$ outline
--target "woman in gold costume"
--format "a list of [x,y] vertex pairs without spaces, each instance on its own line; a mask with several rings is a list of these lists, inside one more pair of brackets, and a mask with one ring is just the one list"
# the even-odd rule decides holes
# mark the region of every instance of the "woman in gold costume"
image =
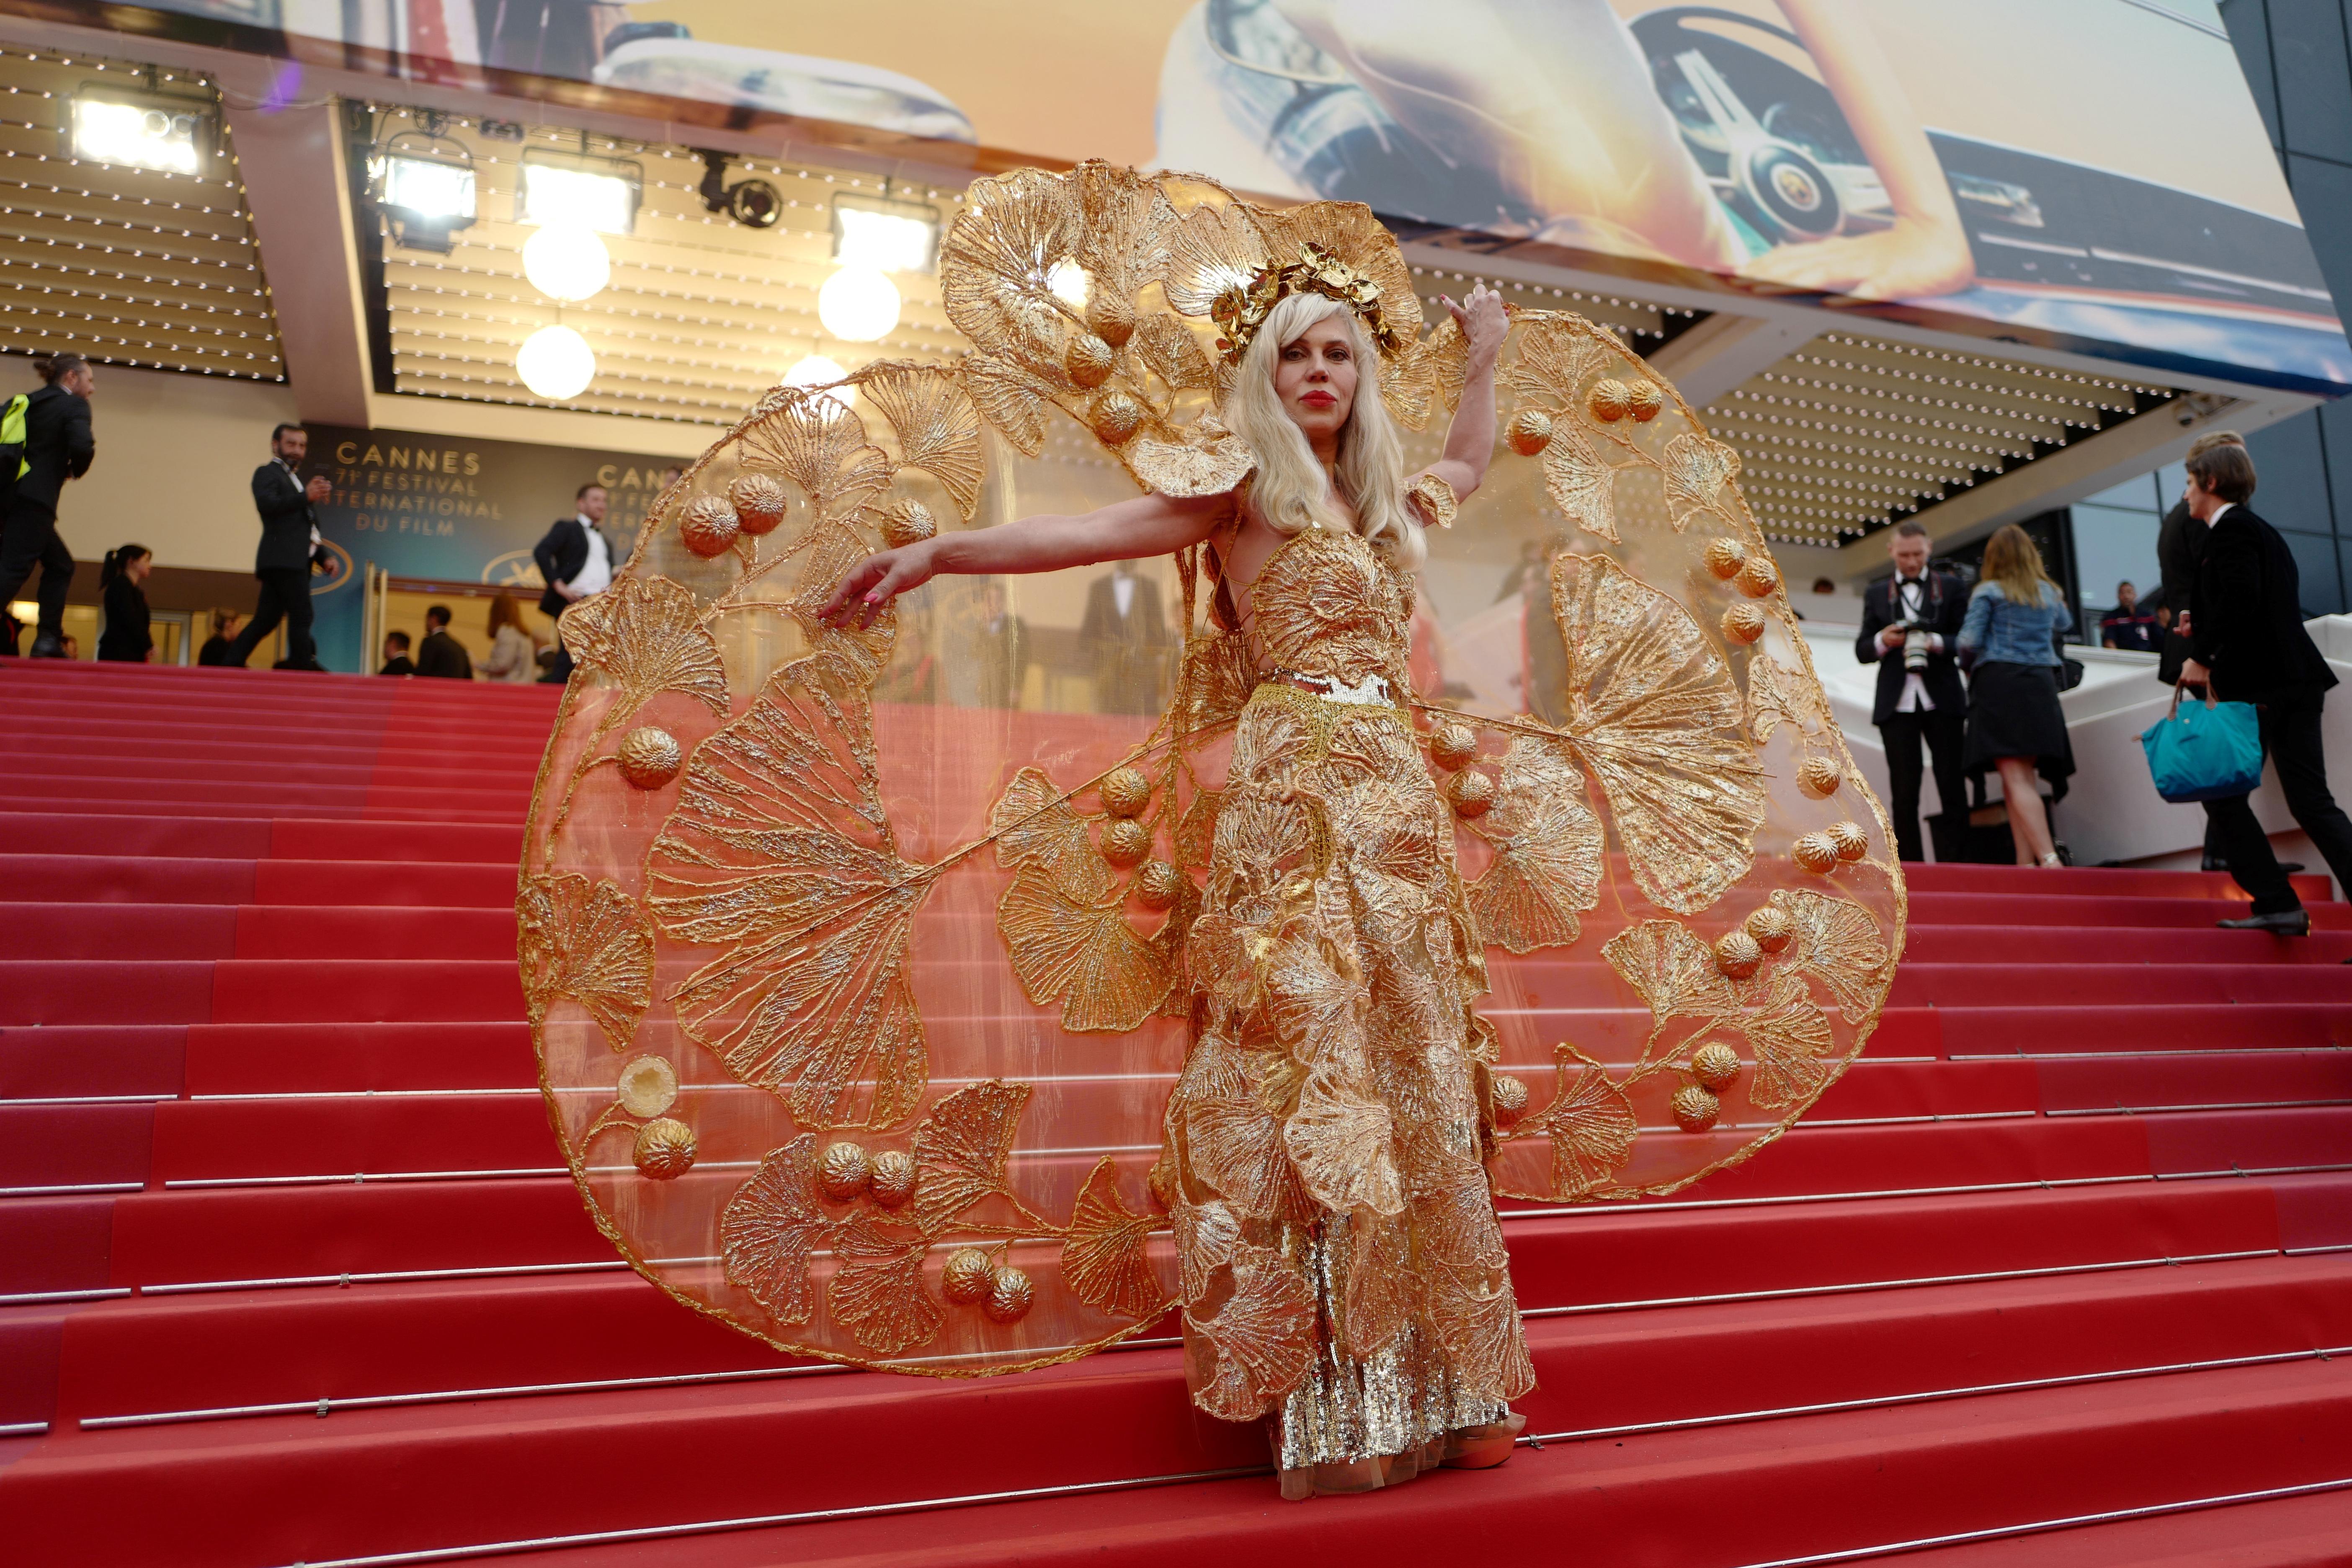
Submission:
[[[1313,258],[1266,273],[1224,340],[1237,369],[1223,417],[1256,456],[1255,470],[1230,491],[1180,499],[1151,493],[1075,517],[1040,516],[876,553],[847,573],[823,612],[828,620],[870,622],[892,598],[941,573],[1019,574],[1208,546],[1221,624],[1247,637],[1259,680],[1238,724],[1201,912],[1189,937],[1192,1048],[1165,1117],[1165,1151],[1154,1181],[1176,1223],[1191,1388],[1200,1408],[1230,1420],[1268,1416],[1286,1497],[1375,1489],[1439,1463],[1477,1468],[1503,1462],[1525,1420],[1508,1408],[1533,1383],[1483,1158],[1493,1147],[1486,1047],[1468,1000],[1485,988],[1482,950],[1454,862],[1452,820],[1422,759],[1408,708],[1407,636],[1425,521],[1440,524],[1483,481],[1496,441],[1494,369],[1508,326],[1501,299],[1480,287],[1451,310],[1467,350],[1464,388],[1441,458],[1408,479],[1398,437],[1381,399],[1377,340],[1396,331],[1345,269]],[[1247,1343],[1202,1325],[1248,1321]]]

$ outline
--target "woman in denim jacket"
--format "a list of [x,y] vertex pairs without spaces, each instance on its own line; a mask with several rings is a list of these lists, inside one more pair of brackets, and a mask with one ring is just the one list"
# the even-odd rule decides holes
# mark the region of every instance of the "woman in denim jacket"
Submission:
[[1974,774],[1998,768],[2019,865],[2060,865],[2036,778],[2037,772],[2062,789],[2074,767],[2059,699],[2060,647],[2073,619],[2061,588],[2048,576],[2035,545],[2021,528],[2009,524],[1994,533],[1984,553],[1981,579],[1973,591],[1958,640],[1959,658],[1971,671],[1964,768]]

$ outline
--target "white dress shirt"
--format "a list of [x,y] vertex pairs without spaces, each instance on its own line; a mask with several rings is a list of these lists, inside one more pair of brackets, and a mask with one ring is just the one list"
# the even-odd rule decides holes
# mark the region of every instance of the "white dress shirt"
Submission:
[[583,566],[567,585],[580,598],[585,598],[606,590],[612,583],[612,569],[609,547],[596,525],[582,515],[577,519],[584,531],[587,540],[588,554]]
[[1134,598],[1135,580],[1132,576],[1122,574],[1113,574],[1112,584],[1116,609],[1119,616],[1125,618],[1131,611]]
[[[1907,578],[1898,575],[1895,581],[1895,606],[1902,618],[1916,618],[1924,613],[1927,589],[1926,578]],[[1897,705],[1897,711],[1906,713],[1935,710],[1935,705],[1925,687],[1922,674],[1906,669],[1905,685]],[[1941,634],[1928,633],[1930,651],[1940,653],[1944,647]],[[1898,646],[1895,654],[1899,655],[1903,649]]]

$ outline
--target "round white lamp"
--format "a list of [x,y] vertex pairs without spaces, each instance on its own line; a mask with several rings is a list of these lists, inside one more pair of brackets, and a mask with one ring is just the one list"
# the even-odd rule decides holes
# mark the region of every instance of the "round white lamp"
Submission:
[[596,372],[595,357],[586,341],[573,329],[559,324],[541,328],[527,338],[519,350],[515,366],[525,386],[535,395],[551,401],[566,401],[577,396],[589,385]]
[[582,226],[551,224],[541,227],[523,246],[522,259],[526,278],[541,294],[566,302],[584,300],[603,289],[610,279],[611,258],[600,236]]
[[842,267],[820,289],[817,312],[829,335],[849,342],[872,342],[881,339],[898,323],[901,301],[898,289],[885,274],[871,266],[852,264]]
[[[782,377],[782,384],[798,388],[823,385],[842,380],[848,373],[837,363],[821,354],[812,353],[796,363]],[[854,405],[854,390],[847,386],[835,386],[824,395],[846,409]]]

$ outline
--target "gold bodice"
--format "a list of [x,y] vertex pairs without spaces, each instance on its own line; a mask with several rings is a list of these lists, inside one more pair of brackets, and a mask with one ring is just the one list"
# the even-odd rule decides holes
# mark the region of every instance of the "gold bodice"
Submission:
[[1326,679],[1356,687],[1371,675],[1385,676],[1399,695],[1407,690],[1406,660],[1412,599],[1409,583],[1371,543],[1353,534],[1307,529],[1286,540],[1266,562],[1249,588],[1252,611],[1249,626],[1263,668]]

